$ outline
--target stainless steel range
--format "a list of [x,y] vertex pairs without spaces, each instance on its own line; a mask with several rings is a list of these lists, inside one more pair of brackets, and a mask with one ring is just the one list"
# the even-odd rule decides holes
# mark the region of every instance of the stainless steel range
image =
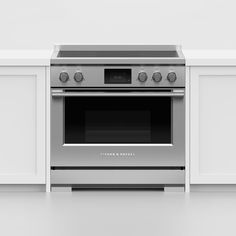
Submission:
[[104,188],[108,187],[117,188],[164,188],[176,186],[184,187],[185,152],[185,60],[179,46],[169,45],[56,45],[51,61],[51,182],[52,186],[65,186],[75,188]]

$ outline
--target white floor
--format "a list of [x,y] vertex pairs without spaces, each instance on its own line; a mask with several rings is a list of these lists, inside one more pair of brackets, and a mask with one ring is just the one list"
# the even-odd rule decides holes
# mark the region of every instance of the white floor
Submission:
[[81,192],[65,193],[10,193],[0,192],[0,235],[23,236],[62,236],[60,235],[72,236],[76,235],[83,236],[153,236],[171,235],[180,236],[219,236],[223,236],[236,235],[236,192],[228,193],[192,193],[188,194],[182,193],[164,193],[152,191],[79,191]]

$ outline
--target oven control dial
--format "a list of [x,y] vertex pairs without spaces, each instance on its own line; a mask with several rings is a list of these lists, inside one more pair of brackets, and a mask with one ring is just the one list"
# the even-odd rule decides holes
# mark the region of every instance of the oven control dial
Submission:
[[61,72],[59,76],[59,80],[64,83],[68,81],[69,79],[69,74],[67,72],[63,71],[64,72]]
[[154,72],[152,76],[152,79],[156,82],[160,82],[162,80],[162,76],[160,72]]
[[169,72],[167,76],[168,81],[171,82],[171,83],[176,81],[177,77],[175,72]]
[[147,80],[148,76],[146,72],[142,71],[143,72],[139,72],[138,76],[138,80],[141,82],[145,82]]
[[84,79],[83,73],[79,71],[77,71],[74,75],[74,80],[79,83],[80,81],[81,83]]

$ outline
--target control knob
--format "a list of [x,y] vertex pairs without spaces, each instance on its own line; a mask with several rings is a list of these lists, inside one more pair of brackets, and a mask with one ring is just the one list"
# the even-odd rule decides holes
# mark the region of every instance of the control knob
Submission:
[[156,82],[160,82],[162,80],[162,76],[160,72],[154,72],[152,76],[152,79]]
[[69,79],[69,74],[67,72],[63,71],[64,72],[61,72],[59,76],[59,80],[64,83],[68,81]]
[[74,80],[77,82],[82,82],[84,79],[83,73],[79,71],[75,73],[74,76]]
[[171,83],[176,81],[177,77],[175,72],[169,72],[167,76],[168,81],[171,82]]
[[138,76],[138,80],[141,82],[145,82],[146,81],[148,77],[147,73],[143,71],[144,72],[139,72]]

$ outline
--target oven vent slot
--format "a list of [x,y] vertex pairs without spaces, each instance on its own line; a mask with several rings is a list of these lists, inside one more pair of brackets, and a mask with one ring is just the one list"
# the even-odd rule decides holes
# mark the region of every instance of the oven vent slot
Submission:
[[81,191],[88,190],[92,191],[96,190],[103,191],[109,190],[114,191],[122,190],[125,191],[129,190],[130,191],[144,190],[149,191],[164,191],[164,186],[162,185],[152,185],[144,184],[146,185],[140,184],[133,185],[127,184],[98,184],[96,185],[77,185],[71,186],[73,192],[74,191]]

